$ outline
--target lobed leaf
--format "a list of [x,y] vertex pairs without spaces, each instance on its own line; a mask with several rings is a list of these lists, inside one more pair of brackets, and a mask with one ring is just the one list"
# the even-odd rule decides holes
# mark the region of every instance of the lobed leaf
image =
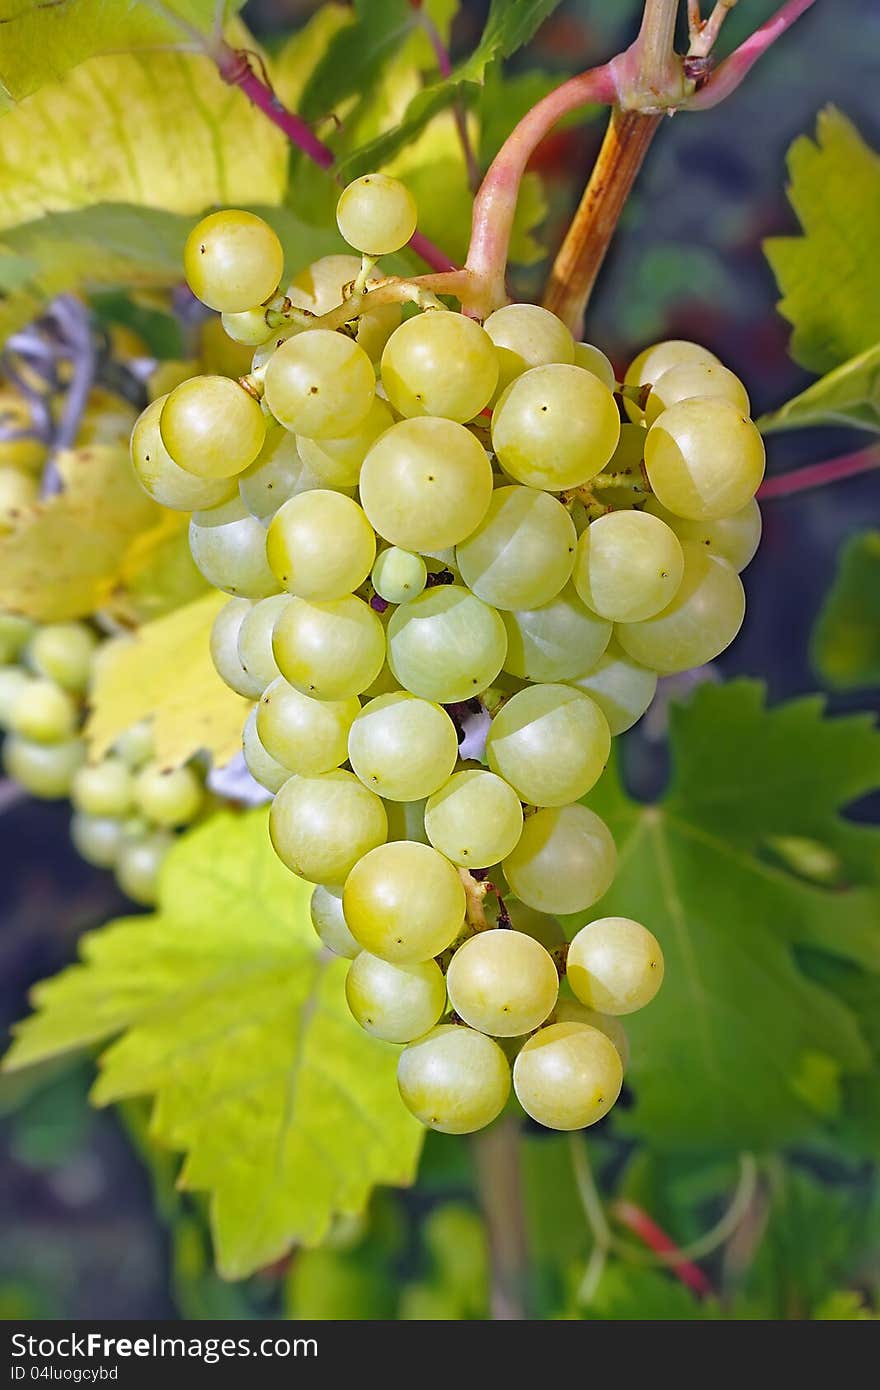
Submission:
[[811,653],[812,664],[824,683],[833,689],[847,691],[880,686],[880,530],[855,535],[843,548],[836,577],[825,599],[812,634]]
[[836,425],[880,432],[880,342],[825,375],[780,408],[756,421],[764,434],[783,429],[822,425]]

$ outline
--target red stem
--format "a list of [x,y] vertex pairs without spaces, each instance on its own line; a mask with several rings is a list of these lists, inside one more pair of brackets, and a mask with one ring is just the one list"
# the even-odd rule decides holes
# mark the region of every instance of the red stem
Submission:
[[[651,1250],[662,1256],[674,1256],[679,1247],[647,1213],[633,1203],[621,1200],[614,1203],[612,1213],[616,1219],[636,1236]],[[711,1296],[714,1291],[710,1281],[697,1265],[683,1257],[680,1261],[668,1261],[668,1267],[684,1285],[701,1297]]]
[[865,449],[791,471],[769,479],[763,483],[757,494],[760,499],[771,499],[796,494],[867,472],[880,467],[880,447],[871,446]]
[[688,110],[707,109],[713,107],[732,93],[741,83],[754,64],[787,29],[807,10],[811,7],[815,0],[787,0],[780,10],[751,35],[721,64],[703,87],[686,102]]

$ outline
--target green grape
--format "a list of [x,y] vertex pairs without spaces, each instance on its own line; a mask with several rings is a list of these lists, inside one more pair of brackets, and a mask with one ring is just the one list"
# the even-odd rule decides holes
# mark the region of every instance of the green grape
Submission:
[[193,560],[200,572],[211,584],[225,592],[253,599],[260,599],[278,592],[279,586],[266,559],[266,531],[262,523],[250,514],[239,496],[220,506],[192,514],[189,529],[189,544]]
[[496,929],[481,932],[463,943],[454,954],[447,973],[447,987],[452,1008],[470,1026],[482,1032],[501,1037],[519,1036],[538,1027],[554,1008],[558,993],[558,973],[552,958],[543,946],[530,936],[510,929]]
[[421,1123],[442,1133],[463,1134],[484,1128],[501,1113],[510,1093],[510,1068],[502,1048],[492,1039],[467,1027],[446,1024],[437,1026],[424,1037],[409,1045],[401,1054],[398,1065],[398,1085],[403,1103]]
[[135,770],[155,756],[155,745],[151,720],[145,719],[134,724],[117,737],[112,749],[126,764],[129,768]]
[[154,906],[157,900],[161,870],[166,856],[174,842],[174,836],[166,830],[158,830],[141,835],[126,837],[121,844],[115,866],[117,883],[122,891],[133,901],[143,906]]
[[273,336],[275,329],[267,322],[266,310],[261,303],[256,306],[237,312],[224,312],[221,316],[223,329],[231,340],[246,346],[257,347],[263,344]]
[[446,991],[443,975],[435,961],[430,960],[408,964],[393,964],[361,950],[349,967],[345,983],[346,1000],[353,1017],[365,1031],[388,1042],[405,1043],[422,1036],[435,1026],[445,1009]]
[[353,959],[361,952],[361,947],[351,934],[346,923],[343,911],[341,890],[318,884],[314,889],[310,901],[310,913],[312,924],[322,944],[335,954],[345,958]]
[[525,904],[539,911],[556,915],[578,912],[590,906],[608,890],[614,878],[617,856],[613,839],[604,821],[583,805],[575,804],[558,808],[543,809],[526,818],[520,839],[515,849],[503,862],[503,872],[512,891]]
[[745,596],[739,576],[725,560],[713,556],[702,546],[687,542],[683,544],[685,562],[684,579],[672,603],[658,615],[642,622],[618,625],[614,630],[618,643],[632,659],[663,674],[669,674],[697,667],[715,659],[733,641],[741,626],[745,611]]
[[497,385],[498,373],[497,353],[489,336],[479,324],[461,314],[445,310],[430,310],[407,320],[389,338],[381,358],[382,383],[393,407],[404,417],[433,416],[463,422],[474,419],[489,402]]
[[402,182],[385,174],[372,173],[361,176],[346,186],[337,202],[336,217],[340,232],[349,245],[371,257],[391,254],[405,245],[415,232],[418,214],[415,199]]
[[124,817],[132,807],[134,790],[132,774],[126,763],[118,756],[109,755],[99,762],[81,767],[76,773],[72,781],[70,797],[75,809],[90,817]]
[[236,485],[234,480],[226,477],[201,477],[183,469],[174,461],[163,443],[159,425],[161,413],[168,398],[167,392],[153,400],[139,416],[132,431],[130,450],[133,468],[143,489],[159,504],[173,510],[190,511],[218,506],[234,495]]
[[86,624],[81,622],[66,622],[43,625],[37,629],[27,648],[27,662],[36,673],[72,692],[79,694],[85,691],[89,682],[93,658],[98,642],[97,634]]
[[493,493],[492,467],[482,445],[461,423],[437,418],[423,417],[399,422],[385,432],[370,449],[362,465],[360,480],[360,501],[374,529],[387,541],[404,549],[433,554],[463,541],[484,518]]
[[114,817],[95,816],[76,811],[71,818],[70,827],[71,840],[80,857],[95,867],[109,869],[115,866],[126,834],[124,821]]
[[257,459],[238,479],[239,494],[247,510],[259,520],[267,522],[289,498],[320,485],[319,479],[301,455],[295,437],[282,427],[276,426],[268,432],[265,446]]
[[485,320],[484,329],[496,347],[499,368],[498,389],[499,395],[510,382],[530,368],[554,363],[573,364],[575,347],[571,334],[563,322],[551,312],[535,304],[521,303],[507,305],[495,311]]
[[375,373],[368,355],[353,341],[340,333],[319,329],[311,329],[286,340],[269,359],[265,374],[265,399],[273,415],[289,430],[308,437],[333,439],[356,430],[366,419],[375,395]]
[[625,375],[625,384],[634,387],[655,383],[663,373],[679,366],[697,364],[721,365],[719,360],[712,352],[698,344],[684,340],[666,340],[644,349],[631,363]]
[[744,570],[755,555],[761,538],[762,520],[759,505],[754,498],[738,511],[728,516],[711,520],[694,521],[675,516],[653,497],[649,497],[644,504],[645,510],[665,521],[682,542],[692,542],[703,545],[710,553],[728,561],[738,573]]
[[78,705],[71,695],[54,682],[40,678],[35,678],[22,688],[10,711],[9,718],[9,729],[23,738],[41,743],[58,743],[69,739],[77,727],[80,713]]
[[348,740],[348,754],[353,770],[364,784],[387,800],[409,802],[425,798],[438,789],[451,775],[458,756],[457,732],[451,718],[441,706],[403,691],[379,696],[364,706],[352,723]]
[[284,784],[272,803],[269,825],[272,844],[280,859],[293,873],[309,882],[330,885],[344,882],[356,864],[386,840],[387,820],[381,799],[362,785],[353,774],[343,771],[332,771],[315,777],[296,776]]
[[271,596],[254,603],[244,615],[238,631],[237,645],[238,657],[242,668],[261,695],[267,686],[280,675],[272,650],[272,633],[277,619],[290,601],[288,594]]
[[598,378],[610,391],[614,391],[616,384],[616,379],[614,367],[604,352],[594,345],[584,342],[576,342],[574,346],[574,364],[590,372]]
[[0,530],[5,529],[14,522],[17,515],[35,504],[39,499],[39,484],[35,478],[10,465],[0,465]]
[[612,737],[616,737],[633,726],[649,707],[653,700],[657,685],[657,672],[640,665],[629,657],[612,639],[593,670],[569,682],[592,698],[605,715]]
[[625,917],[605,917],[594,921],[581,928],[570,943],[567,961],[567,979],[576,997],[587,1006],[615,1016],[628,1014],[644,1007],[655,997],[663,981],[664,961],[659,942],[642,924]]
[[256,728],[263,746],[277,762],[302,776],[314,776],[338,768],[347,758],[348,735],[353,721],[360,711],[360,704],[356,696],[340,700],[318,700],[302,693],[281,677],[272,682],[265,691],[256,710]]
[[5,613],[0,610],[0,664],[7,664],[13,662],[29,641],[35,629],[34,624],[28,619],[9,613]]
[[532,1119],[550,1129],[569,1131],[583,1128],[597,1122],[612,1108],[620,1092],[624,1070],[617,1049],[604,1032],[581,1023],[561,1022],[542,1028],[525,1042],[514,1063],[513,1082],[516,1096],[525,1111]]
[[278,236],[263,219],[251,213],[238,210],[224,210],[209,215],[200,221],[189,234],[184,250],[184,273],[194,295],[213,310],[229,313],[242,312],[262,303],[275,293],[283,271],[283,251]]
[[433,848],[413,841],[397,841],[379,845],[354,864],[344,884],[343,903],[345,917],[353,936],[371,953],[398,965],[428,960],[448,947],[463,928],[465,908],[465,891],[456,868]]
[[273,573],[286,590],[302,598],[324,601],[342,598],[357,589],[369,575],[375,557],[376,545],[374,532],[362,508],[351,499],[331,490],[317,489],[292,498],[282,505],[269,526],[266,543],[267,558]]
[[246,699],[259,699],[263,688],[258,681],[249,676],[242,666],[238,653],[238,638],[244,619],[253,607],[247,599],[230,599],[217,614],[213,622],[210,639],[210,655],[215,668],[226,685]]
[[562,684],[538,684],[513,695],[493,718],[486,745],[486,754],[489,768],[507,781],[524,803],[539,806],[561,806],[580,799],[595,784],[605,767],[610,753],[611,737],[606,718],[595,702],[580,691]]
[[245,764],[254,781],[273,794],[277,793],[288,779],[293,775],[290,769],[279,762],[266,750],[260,738],[256,725],[256,710],[251,710],[243,727],[242,742],[242,750]]
[[645,412],[646,423],[650,426],[664,410],[682,401],[694,398],[723,398],[735,405],[740,414],[749,417],[750,413],[750,401],[744,385],[733,373],[719,363],[684,363],[669,369],[656,378],[647,401]]
[[478,767],[457,772],[427,800],[424,815],[425,831],[431,844],[452,862],[466,868],[485,868],[499,862],[513,850],[521,834],[523,822],[522,809],[517,795],[501,777]]
[[16,665],[5,665],[0,668],[0,729],[9,729],[13,710],[15,706],[24,696],[25,692],[32,682],[33,678],[21,667]]
[[738,512],[752,499],[763,477],[765,457],[764,445],[757,427],[729,401],[718,398],[697,398],[679,402],[663,412],[649,430],[645,443],[645,465],[654,493],[663,506],[677,515],[692,520],[714,519]]
[[363,461],[372,445],[394,422],[394,418],[386,403],[376,396],[362,424],[350,434],[337,438],[314,440],[299,435],[297,442],[303,459],[314,474],[317,486],[336,488],[357,486]]
[[587,1007],[578,1000],[560,997],[553,1012],[553,1022],[584,1024],[605,1034],[617,1050],[622,1066],[625,1071],[629,1063],[630,1049],[627,1034],[619,1019],[609,1014],[602,1013]]
[[609,513],[594,520],[579,537],[572,580],[580,597],[591,610],[612,621],[631,622],[654,616],[671,602],[680,586],[684,570],[684,560],[680,542],[672,530],[661,519],[643,512],[630,510]]
[[503,486],[494,490],[485,516],[474,532],[456,548],[456,562],[465,582],[481,599],[499,609],[512,610],[538,607],[550,601],[561,591],[571,575],[577,541],[575,528],[565,507],[547,493],[521,486]]
[[7,775],[33,795],[42,799],[60,799],[69,794],[74,774],[85,761],[86,751],[84,741],[77,737],[53,744],[44,744],[10,734],[3,742],[2,751],[3,762]]
[[[358,276],[362,274],[361,258],[352,255],[336,254],[320,258],[297,274],[286,293],[293,305],[320,316],[341,304]],[[368,354],[373,362],[377,362],[388,338],[401,321],[401,305],[391,304],[364,308],[358,319],[357,342]],[[384,272],[376,268],[367,275],[366,287],[370,288],[384,278]]]
[[501,614],[507,635],[507,651],[503,669],[518,678],[536,682],[564,681],[590,670],[598,660],[610,641],[612,625],[586,607],[569,583],[554,600],[539,607]]
[[395,547],[390,547],[379,554],[373,567],[371,578],[376,593],[389,603],[400,604],[417,597],[425,588],[427,573],[425,562],[420,555]]
[[533,368],[519,376],[508,386],[496,405],[492,422],[492,444],[502,469],[518,482],[553,492],[575,487],[589,481],[605,467],[615,451],[620,433],[620,421],[613,395],[593,374],[575,365],[555,364]]
[[494,681],[504,661],[507,646],[504,624],[497,612],[460,585],[445,585],[428,589],[417,598],[395,610],[388,627],[388,660],[394,675],[406,689],[423,698],[445,704],[462,701],[478,695]]
[[148,821],[164,828],[180,827],[191,822],[201,809],[204,797],[204,787],[201,780],[189,765],[167,770],[156,761],[145,765],[137,774],[134,784],[134,796],[138,809]]
[[360,598],[351,595],[332,601],[313,603],[301,598],[293,598],[276,623],[273,636],[273,649],[280,672],[290,684],[318,700],[341,701],[362,693],[377,677],[385,661],[386,647],[385,631],[377,615]]
[[385,806],[388,822],[388,841],[413,841],[427,845],[429,841],[425,829],[425,816],[426,798],[417,801],[405,802],[385,801]]
[[258,457],[265,441],[266,425],[260,403],[236,381],[223,376],[205,375],[194,377],[173,389],[166,397],[159,414],[159,427],[163,444],[171,457],[182,469],[203,479],[225,479],[241,473]]

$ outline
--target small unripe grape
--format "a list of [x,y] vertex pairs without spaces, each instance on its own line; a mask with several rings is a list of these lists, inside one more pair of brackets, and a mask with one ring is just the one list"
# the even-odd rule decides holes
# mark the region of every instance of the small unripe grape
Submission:
[[568,1131],[584,1128],[601,1119],[613,1106],[620,1092],[623,1079],[622,1063],[616,1047],[604,1033],[581,1023],[554,1023],[541,1029],[527,1040],[514,1062],[513,1079],[516,1096],[526,1113],[538,1123],[552,1129]]
[[398,180],[382,173],[369,173],[355,180],[344,189],[337,203],[336,216],[340,232],[349,245],[369,256],[374,257],[393,253],[405,245],[415,232],[418,213],[415,200],[407,188]]
[[253,607],[247,599],[233,598],[218,612],[213,622],[210,639],[210,656],[217,672],[226,685],[246,699],[259,699],[263,690],[260,682],[249,676],[242,666],[238,653],[238,638],[244,619]]
[[684,363],[669,369],[658,377],[654,383],[646,405],[645,416],[647,424],[651,425],[664,410],[681,401],[697,397],[706,398],[723,398],[733,403],[742,415],[750,417],[750,401],[744,385],[731,371],[719,364],[703,362],[699,363]]
[[163,769],[157,762],[146,764],[137,775],[134,785],[134,795],[137,806],[146,819],[164,828],[180,827],[191,822],[201,808],[204,796],[204,785],[192,768],[186,765],[173,769]]
[[738,511],[726,517],[697,521],[684,519],[671,513],[654,497],[649,497],[644,504],[645,510],[665,521],[682,542],[692,542],[704,546],[709,553],[728,561],[738,573],[745,569],[756,553],[762,533],[762,520],[759,505],[754,498]]
[[496,679],[505,658],[507,642],[502,616],[460,585],[444,585],[425,590],[419,597],[395,610],[388,627],[388,660],[395,677],[413,694],[445,704],[466,700],[481,693]]
[[160,830],[147,834],[125,838],[121,844],[115,867],[117,882],[124,893],[135,902],[144,906],[154,906],[157,900],[161,870],[168,852],[174,842],[174,836],[167,831]]
[[317,486],[340,488],[357,486],[363,461],[372,445],[394,422],[394,418],[385,401],[375,397],[363,422],[351,433],[338,438],[315,440],[298,435],[297,442],[302,458],[315,476]]
[[346,760],[348,753],[348,735],[353,721],[361,710],[357,696],[342,700],[318,700],[304,694],[280,677],[267,687],[256,710],[256,726],[261,742],[273,758],[299,775],[313,776],[333,770]]
[[262,218],[248,212],[237,210],[225,210],[211,214],[200,221],[188,236],[184,251],[184,269],[188,284],[195,296],[212,309],[226,313],[239,313],[261,304],[276,291],[283,271],[283,251],[278,236]]
[[9,777],[35,796],[42,799],[56,799],[68,796],[75,772],[85,762],[86,748],[82,738],[72,738],[52,744],[45,744],[11,734],[4,741],[2,747],[3,764]]
[[515,610],[535,608],[547,603],[561,591],[571,576],[577,537],[570,515],[559,501],[544,492],[521,486],[507,486],[494,489],[486,514],[475,530],[456,548],[456,562],[468,587],[484,601],[500,609]]
[[162,439],[159,421],[169,393],[165,393],[154,399],[139,416],[132,431],[130,448],[132,464],[141,486],[159,504],[172,510],[191,511],[218,506],[234,495],[236,484],[233,479],[225,477],[202,477],[182,468],[172,459]]
[[486,757],[491,770],[506,780],[524,803],[539,806],[562,806],[580,799],[595,784],[605,767],[610,753],[611,737],[605,716],[590,697],[563,684],[538,684],[515,694],[494,717],[486,742]]
[[596,614],[583,603],[572,585],[568,584],[553,600],[537,608],[501,614],[508,639],[504,669],[518,678],[538,682],[565,681],[592,669],[607,646],[612,632],[612,623]]
[[630,729],[646,711],[653,701],[657,685],[657,672],[638,664],[612,640],[594,668],[587,673],[568,682],[592,698],[605,715],[612,738]]
[[611,1015],[624,1015],[642,1008],[654,998],[662,983],[664,971],[664,958],[659,943],[652,933],[638,922],[622,917],[605,917],[592,922],[580,929],[570,944],[567,962],[567,978],[575,995],[585,1005]]
[[645,465],[655,496],[668,510],[689,520],[707,520],[730,515],[742,509],[753,497],[763,477],[765,460],[763,440],[755,425],[729,400],[718,398],[696,398],[679,402],[663,412],[649,429],[645,444]]
[[13,710],[16,704],[23,696],[33,679],[23,668],[17,665],[8,665],[0,667],[0,729],[9,729]]
[[427,800],[424,815],[425,832],[434,848],[458,865],[468,868],[484,868],[500,862],[513,850],[521,834],[523,822],[522,808],[515,791],[500,777],[479,767],[458,771]]
[[0,663],[5,664],[14,661],[30,639],[35,629],[33,623],[28,619],[9,613],[5,613],[0,610]]
[[9,724],[11,731],[23,738],[42,743],[57,743],[68,740],[78,725],[79,709],[72,696],[53,681],[37,677],[22,688],[10,711]]
[[70,827],[71,840],[79,855],[88,863],[98,868],[107,869],[114,867],[126,835],[125,821],[114,817],[95,817],[76,810],[71,818]]
[[134,770],[140,767],[154,756],[155,744],[151,719],[146,719],[137,722],[118,736],[113,745],[113,750],[126,764],[129,768]]
[[83,766],[75,774],[71,788],[71,801],[77,810],[91,817],[124,817],[131,809],[134,792],[133,778],[130,769],[121,758],[110,755],[97,763]]
[[497,353],[487,332],[473,320],[449,310],[430,310],[407,320],[389,338],[381,358],[382,382],[391,403],[399,413],[407,417],[432,416],[463,422],[473,419],[488,403],[497,385],[498,375]]
[[570,364],[574,362],[575,346],[570,332],[563,322],[552,312],[534,304],[521,303],[506,305],[492,313],[485,321],[484,328],[496,347],[499,369],[498,383],[499,393],[514,379],[530,368],[555,363]]
[[403,691],[379,696],[365,705],[351,724],[348,740],[348,754],[353,770],[364,784],[387,800],[408,802],[424,799],[437,790],[452,774],[458,755],[457,732],[451,718],[440,705]]
[[351,934],[346,923],[343,911],[341,890],[319,884],[314,890],[310,902],[310,914],[312,923],[317,934],[324,946],[338,956],[353,959],[361,952],[361,947]]
[[557,1023],[580,1023],[596,1029],[605,1034],[614,1045],[620,1057],[622,1065],[625,1071],[629,1063],[630,1052],[629,1041],[624,1027],[617,1017],[599,1012],[584,1005],[578,999],[559,998],[553,1012],[553,1021]]
[[411,841],[398,841],[380,845],[362,858],[352,867],[344,885],[343,906],[349,929],[365,950],[393,963],[411,963],[425,960],[437,955],[453,941],[464,924],[465,896],[458,870],[431,847]]
[[269,825],[272,844],[280,859],[293,873],[309,882],[334,885],[344,882],[356,864],[374,848],[383,844],[387,831],[387,819],[381,799],[366,788],[349,772],[333,771],[314,777],[293,776],[280,790],[272,803]]
[[503,862],[504,875],[514,894],[527,905],[539,911],[559,915],[577,912],[589,907],[607,891],[613,881],[617,859],[616,848],[608,827],[596,814],[579,804],[543,809],[527,817],[517,846]]
[[287,340],[272,355],[265,372],[265,399],[272,413],[289,431],[315,439],[333,439],[356,430],[365,420],[375,395],[375,373],[369,358],[361,347],[343,334],[323,329],[310,329]]
[[575,487],[589,481],[604,468],[614,453],[620,434],[620,421],[613,395],[593,374],[575,365],[555,364],[529,369],[510,384],[496,405],[492,422],[492,444],[502,468],[516,481],[553,492]]
[[207,581],[225,592],[257,600],[278,592],[279,585],[266,559],[266,531],[261,522],[251,515],[240,498],[236,496],[229,501],[209,510],[194,512],[189,525],[189,544],[194,563]]
[[236,381],[226,377],[206,375],[194,377],[173,389],[165,399],[159,414],[159,430],[167,452],[180,468],[203,479],[223,479],[239,474],[257,459],[264,443],[266,430],[265,420],[259,402]]
[[272,634],[276,620],[289,602],[289,596],[285,594],[271,596],[254,603],[245,614],[238,631],[238,656],[243,669],[254,683],[260,687],[260,693],[280,675],[272,650]]
[[266,544],[268,561],[276,577],[288,592],[307,599],[324,601],[342,598],[357,589],[369,575],[376,553],[375,534],[362,508],[351,499],[331,490],[317,489],[292,498],[279,509],[269,527]]
[[594,345],[584,342],[576,342],[574,348],[574,363],[595,375],[610,391],[614,391],[616,383],[615,372],[612,364],[604,352]]
[[654,616],[671,602],[680,586],[684,570],[684,560],[680,542],[672,530],[661,519],[644,512],[628,510],[609,513],[594,520],[579,537],[572,580],[580,597],[589,608],[611,621],[632,622]]
[[254,781],[271,793],[276,794],[293,774],[291,770],[277,761],[265,748],[260,738],[256,725],[256,710],[252,710],[244,724],[242,738],[242,751],[246,767]]
[[284,678],[299,690],[320,700],[346,700],[361,693],[375,680],[385,662],[386,648],[385,631],[377,615],[360,598],[350,595],[333,601],[313,603],[301,598],[293,598],[276,623],[273,636],[273,648],[277,664]]
[[405,1106],[426,1126],[444,1133],[463,1134],[482,1129],[498,1116],[504,1107],[510,1093],[510,1068],[503,1051],[494,1040],[469,1028],[448,1024],[439,1026],[404,1050],[398,1064],[398,1086]]
[[27,649],[27,661],[31,668],[40,675],[75,693],[82,693],[88,686],[95,650],[98,644],[97,634],[85,623],[77,622],[46,624],[37,629]]
[[373,567],[371,578],[377,594],[388,602],[395,604],[404,603],[418,596],[425,588],[427,573],[425,562],[420,555],[395,547],[390,547],[380,553]]
[[252,347],[256,347],[266,342],[275,331],[267,321],[265,308],[259,303],[256,307],[237,312],[224,312],[221,316],[223,328],[228,336],[233,342]]
[[463,943],[454,954],[447,973],[447,987],[452,1008],[471,1027],[494,1036],[513,1037],[532,1031],[546,1019],[556,1003],[558,991],[558,973],[553,960],[544,947],[530,936],[506,928],[481,932]]
[[446,1005],[446,990],[443,975],[434,960],[405,964],[393,964],[362,950],[352,962],[346,977],[345,990],[347,1003],[354,1018],[367,1032],[388,1042],[405,1043],[422,1036],[436,1025]]
[[725,560],[713,556],[702,546],[684,542],[685,571],[681,585],[673,601],[655,617],[636,623],[619,624],[614,630],[618,643],[634,660],[663,674],[669,674],[703,665],[717,657],[735,638],[744,619],[745,597],[740,577]]

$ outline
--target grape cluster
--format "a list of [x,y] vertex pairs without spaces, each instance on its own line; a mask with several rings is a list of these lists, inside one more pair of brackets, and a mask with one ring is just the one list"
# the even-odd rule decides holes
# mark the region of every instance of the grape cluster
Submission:
[[510,303],[479,323],[402,282],[383,279],[374,262],[411,237],[417,216],[409,191],[388,176],[367,175],[345,189],[338,206],[339,229],[361,257],[326,256],[281,291],[282,251],[271,227],[247,212],[217,212],[197,225],[186,246],[186,275],[195,294],[220,313],[228,334],[255,347],[252,374],[238,382],[205,375],[180,384],[148,407],[133,433],[132,461],[146,489],[165,505],[192,511],[189,543],[202,574],[231,596],[212,630],[212,656],[223,681],[254,703],[243,733],[244,756],[253,777],[273,794],[269,829],[277,855],[297,875],[315,885],[311,918],[324,945],[351,960],[345,992],[354,1018],[376,1037],[403,1044],[398,1079],[404,1103],[427,1126],[457,1134],[479,1129],[500,1113],[512,1087],[527,1114],[549,1128],[576,1129],[600,1119],[620,1094],[627,1043],[618,1018],[650,1002],[663,977],[662,949],[644,925],[614,916],[588,922],[566,948],[555,916],[586,912],[612,885],[617,857],[609,827],[582,802],[606,767],[612,737],[631,727],[651,703],[659,674],[708,663],[737,635],[745,605],[739,573],[757,547],[763,449],[742,384],[706,350],[689,342],[662,342],[639,355],[619,386],[609,360],[542,307]]
[[120,736],[110,754],[90,764],[82,731],[88,689],[97,664],[110,644],[87,622],[75,621],[36,625],[21,617],[0,612],[0,728],[6,732],[2,753],[6,774],[35,797],[52,800],[69,797],[74,807],[69,832],[80,857],[97,867],[113,870],[121,889],[135,902],[149,906],[155,902],[159,870],[176,831],[193,822],[205,804],[204,772],[197,761],[168,771],[156,761],[150,722],[137,723]]

